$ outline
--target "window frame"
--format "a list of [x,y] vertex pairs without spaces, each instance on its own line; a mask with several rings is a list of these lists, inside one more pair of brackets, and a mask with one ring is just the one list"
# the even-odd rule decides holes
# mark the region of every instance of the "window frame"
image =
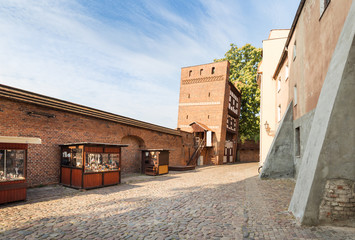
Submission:
[[297,84],[295,84],[294,87],[294,106],[296,106],[298,102],[298,93]]
[[319,19],[320,21],[322,17],[327,9],[331,2],[331,0],[320,0],[320,17]]
[[286,82],[289,77],[289,67],[287,63],[285,66],[285,80]]
[[300,126],[299,126],[295,128],[295,157],[301,157],[301,137]]
[[293,48],[293,60],[294,62],[297,56],[297,43],[298,42],[294,41]]

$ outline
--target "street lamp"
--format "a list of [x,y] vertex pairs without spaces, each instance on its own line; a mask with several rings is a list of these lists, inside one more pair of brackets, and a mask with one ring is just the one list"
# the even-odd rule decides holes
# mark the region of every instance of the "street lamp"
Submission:
[[268,124],[267,120],[264,125],[267,132],[270,132],[269,122]]
[[268,122],[266,121],[264,125],[267,133],[269,136],[274,136],[275,134],[275,132],[271,130],[271,129]]

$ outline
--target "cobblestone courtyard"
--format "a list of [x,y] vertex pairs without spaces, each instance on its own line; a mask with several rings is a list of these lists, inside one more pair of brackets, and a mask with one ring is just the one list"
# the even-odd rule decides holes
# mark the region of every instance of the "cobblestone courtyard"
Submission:
[[355,239],[355,230],[351,228],[324,227],[301,227],[297,226],[294,219],[287,210],[294,186],[294,182],[290,180],[278,180],[260,181],[257,177],[257,163],[252,163],[245,164],[205,167],[185,173],[173,172],[165,176],[151,177],[134,177],[122,179],[128,183],[116,186],[81,192],[73,189],[57,186],[30,189],[28,195],[28,201],[0,206],[0,239]]

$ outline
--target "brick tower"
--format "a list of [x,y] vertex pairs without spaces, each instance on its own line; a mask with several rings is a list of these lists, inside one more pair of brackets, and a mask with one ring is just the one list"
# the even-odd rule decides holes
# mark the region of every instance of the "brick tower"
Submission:
[[230,163],[236,161],[236,153],[240,106],[240,94],[233,84],[229,82],[229,61],[224,61],[207,64],[182,68],[181,73],[180,91],[178,121],[178,128],[184,131],[193,132],[196,140],[196,151],[190,155],[190,164],[204,165]]

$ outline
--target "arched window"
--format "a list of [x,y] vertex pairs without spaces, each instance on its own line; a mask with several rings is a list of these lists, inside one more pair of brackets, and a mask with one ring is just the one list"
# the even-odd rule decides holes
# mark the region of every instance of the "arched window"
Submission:
[[215,67],[212,67],[211,74],[214,74],[215,72]]

